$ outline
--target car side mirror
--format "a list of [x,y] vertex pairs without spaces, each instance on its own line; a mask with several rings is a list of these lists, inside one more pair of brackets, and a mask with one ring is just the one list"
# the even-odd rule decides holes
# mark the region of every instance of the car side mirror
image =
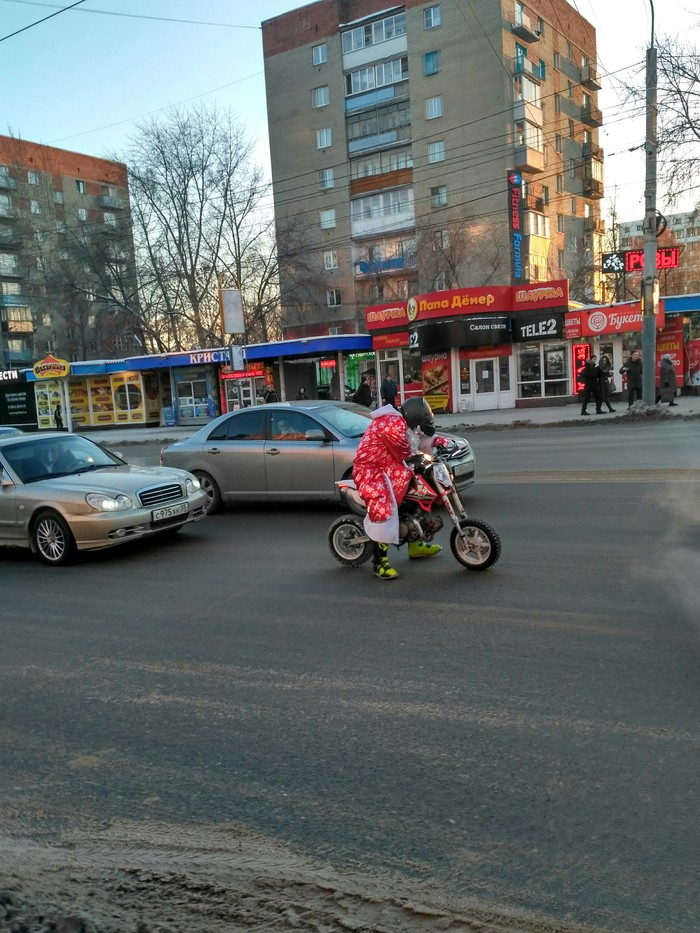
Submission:
[[314,428],[306,431],[305,434],[305,440],[308,441],[324,442],[328,439],[325,433],[322,429],[318,428],[319,429]]
[[2,464],[0,464],[0,486],[10,486],[15,484],[7,474]]

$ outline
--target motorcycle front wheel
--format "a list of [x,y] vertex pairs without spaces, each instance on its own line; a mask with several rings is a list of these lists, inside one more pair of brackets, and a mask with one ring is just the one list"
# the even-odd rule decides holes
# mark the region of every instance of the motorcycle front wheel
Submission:
[[501,540],[494,528],[484,521],[469,518],[461,520],[459,524],[459,530],[454,528],[451,535],[450,543],[453,556],[467,569],[481,571],[488,569],[499,559],[501,552]]
[[349,567],[359,567],[372,557],[373,543],[367,536],[361,519],[353,515],[345,515],[335,520],[329,529],[328,538],[329,549],[336,560],[344,566]]

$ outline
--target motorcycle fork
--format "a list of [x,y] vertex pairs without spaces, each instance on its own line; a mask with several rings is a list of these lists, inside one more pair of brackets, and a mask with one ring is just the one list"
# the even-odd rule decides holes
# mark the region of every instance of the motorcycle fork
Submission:
[[444,507],[454,525],[461,537],[465,536],[461,526],[461,522],[466,516],[466,511],[460,496],[454,487],[451,493],[447,491],[438,483],[439,494]]

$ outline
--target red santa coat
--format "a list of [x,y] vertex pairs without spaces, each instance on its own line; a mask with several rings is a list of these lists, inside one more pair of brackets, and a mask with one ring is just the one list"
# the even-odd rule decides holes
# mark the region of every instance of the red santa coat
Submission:
[[359,492],[367,507],[370,520],[374,522],[387,522],[393,511],[392,497],[386,483],[385,474],[390,478],[397,504],[401,504],[414,472],[402,462],[411,456],[412,451],[407,435],[407,426],[403,416],[390,405],[386,405],[372,413],[372,422],[360,441],[354,458],[353,477]]

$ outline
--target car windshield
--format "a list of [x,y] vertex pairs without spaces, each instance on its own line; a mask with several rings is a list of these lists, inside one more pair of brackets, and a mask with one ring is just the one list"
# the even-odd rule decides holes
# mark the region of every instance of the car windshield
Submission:
[[14,472],[26,483],[123,464],[122,462],[101,447],[83,437],[74,435],[37,437],[3,446],[2,454]]
[[360,406],[347,407],[338,405],[329,405],[317,409],[317,414],[340,433],[347,437],[360,438],[371,424],[371,416],[369,411]]

